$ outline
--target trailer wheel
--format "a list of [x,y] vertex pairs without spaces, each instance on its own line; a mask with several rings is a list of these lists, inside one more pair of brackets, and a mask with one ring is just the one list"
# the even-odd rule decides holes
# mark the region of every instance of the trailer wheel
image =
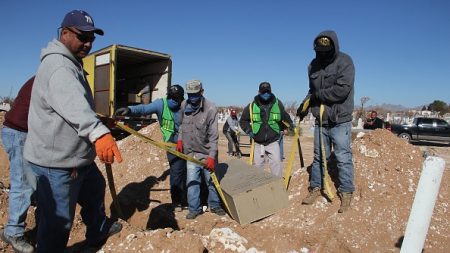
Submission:
[[400,133],[398,136],[402,139],[406,140],[404,141],[410,142],[411,140],[411,135],[407,133]]

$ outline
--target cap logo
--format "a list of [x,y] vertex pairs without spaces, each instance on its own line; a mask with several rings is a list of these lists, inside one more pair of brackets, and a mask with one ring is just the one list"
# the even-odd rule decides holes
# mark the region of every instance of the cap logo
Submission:
[[326,37],[320,37],[322,38],[318,38],[316,43],[318,46],[327,47],[331,45],[330,39]]
[[93,22],[91,17],[86,15],[85,14],[86,21],[87,23],[92,24]]

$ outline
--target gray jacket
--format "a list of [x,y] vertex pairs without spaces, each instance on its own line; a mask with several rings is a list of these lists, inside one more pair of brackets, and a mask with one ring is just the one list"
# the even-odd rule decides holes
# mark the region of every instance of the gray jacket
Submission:
[[41,62],[36,75],[32,92],[28,121],[29,131],[25,145],[24,156],[28,161],[41,166],[59,168],[71,168],[84,166],[93,162],[96,155],[93,143],[99,137],[109,132],[108,128],[103,125],[96,115],[92,93],[86,80],[82,66],[59,40],[53,40],[41,52]]
[[309,82],[309,92],[315,100],[311,101],[311,109],[312,113],[316,119],[316,124],[318,124],[319,116],[319,108],[320,104],[324,104],[325,110],[323,118],[323,124],[327,124],[332,125],[352,121],[352,114],[354,107],[354,85],[355,69],[351,57],[343,52],[340,52],[338,39],[335,31],[323,31],[315,38],[322,36],[327,36],[333,41],[335,48],[335,55],[331,62],[327,63],[320,62],[317,58],[313,59],[308,68]]
[[230,132],[228,133],[234,132],[236,134],[239,130],[239,120],[236,118],[235,120],[232,116],[228,116],[226,120],[227,124],[228,122],[229,129],[228,127],[227,132]]
[[194,157],[200,160],[205,160],[208,156],[217,160],[218,148],[218,140],[219,136],[218,131],[218,115],[216,105],[204,98],[203,98],[201,103],[199,109],[191,113],[187,113],[185,109],[187,105],[186,100],[182,102],[181,109],[184,112],[181,126],[179,132],[178,140],[182,140],[183,144],[183,153]]

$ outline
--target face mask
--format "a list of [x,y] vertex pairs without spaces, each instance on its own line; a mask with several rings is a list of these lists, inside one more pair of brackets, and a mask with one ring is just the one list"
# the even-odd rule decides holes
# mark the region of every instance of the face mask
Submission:
[[266,92],[262,94],[259,94],[259,96],[263,101],[267,101],[270,100],[271,96],[271,93],[267,92]]
[[201,101],[202,95],[198,94],[188,94],[188,98],[187,102],[195,106],[195,105],[199,105]]
[[331,50],[327,51],[316,51],[316,58],[323,62],[327,62],[332,60],[334,56],[334,50]]
[[169,99],[167,100],[168,106],[170,109],[174,109],[178,108],[180,104],[176,101],[172,99]]

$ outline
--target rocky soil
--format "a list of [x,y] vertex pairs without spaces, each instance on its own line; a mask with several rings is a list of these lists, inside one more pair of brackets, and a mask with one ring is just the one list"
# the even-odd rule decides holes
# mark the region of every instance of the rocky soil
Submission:
[[[264,219],[242,226],[228,216],[223,217],[207,212],[194,220],[185,220],[186,211],[174,212],[170,206],[168,163],[164,152],[132,136],[118,142],[124,161],[120,164],[114,164],[113,169],[119,201],[124,213],[120,220],[124,227],[121,233],[110,238],[99,252],[290,252],[398,252],[420,175],[424,152],[443,157],[446,161],[446,168],[425,244],[424,252],[447,252],[450,245],[449,183],[450,147],[441,145],[412,145],[403,141],[385,130],[375,130],[353,140],[353,154],[356,190],[351,210],[342,214],[337,213],[340,202],[338,198],[331,202],[324,197],[311,206],[301,206],[301,200],[307,195],[308,179],[308,168],[300,168],[298,156],[294,160],[294,169],[289,191],[289,206],[273,215]],[[8,178],[8,160],[3,150],[0,150],[0,181],[3,185],[0,191],[0,224],[6,224],[9,179]],[[85,228],[77,211],[69,244],[69,252],[80,252]],[[310,130],[305,130],[301,138],[306,167],[312,163],[313,136]],[[161,135],[157,126],[153,125],[139,131],[156,140],[161,140]],[[29,210],[27,222],[30,230],[27,234],[33,240],[34,214],[34,206]],[[106,190],[107,215],[116,216],[109,189]],[[226,138],[220,136],[220,162],[226,162]],[[285,158],[291,148],[291,137],[286,137],[285,142]],[[11,247],[0,241],[0,252],[13,252]],[[333,181],[337,184],[336,174],[331,160],[330,171]],[[249,149],[243,146],[243,153],[248,153]],[[104,165],[98,163],[100,168],[104,174]],[[240,159],[249,159],[245,156]]]

